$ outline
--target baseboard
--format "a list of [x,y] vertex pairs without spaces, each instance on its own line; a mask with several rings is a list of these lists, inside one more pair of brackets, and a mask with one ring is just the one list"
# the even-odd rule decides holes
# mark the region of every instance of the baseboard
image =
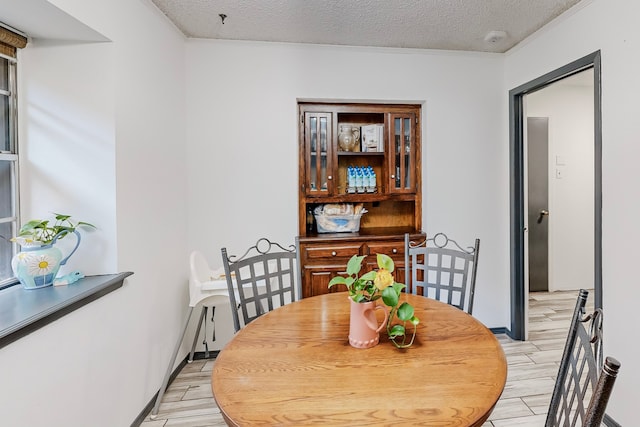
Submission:
[[507,334],[508,332],[507,328],[505,327],[495,327],[493,328],[489,328],[491,332],[495,335],[502,334]]
[[[139,427],[153,408],[154,405],[160,390],[158,390],[152,397],[136,418],[131,424],[131,427]],[[187,363],[189,355],[187,355],[176,367],[171,374],[168,382],[167,387],[168,388],[184,367]],[[215,359],[219,353],[219,349],[214,351],[209,351],[210,355],[207,359],[204,352],[195,352],[193,360],[211,359]]]
[[618,423],[609,416],[610,415],[605,414],[604,417],[603,422],[605,426],[610,427],[621,427],[621,424]]
[[524,338],[520,339],[515,338],[513,332],[507,328],[506,327],[506,332],[507,336],[513,340],[518,341],[524,341]]

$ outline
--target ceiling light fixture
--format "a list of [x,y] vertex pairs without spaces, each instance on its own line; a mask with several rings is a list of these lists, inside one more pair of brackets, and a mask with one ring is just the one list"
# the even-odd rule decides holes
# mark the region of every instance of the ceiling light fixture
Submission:
[[507,38],[507,33],[503,31],[501,31],[493,30],[488,32],[484,39],[485,42],[490,43],[497,43]]

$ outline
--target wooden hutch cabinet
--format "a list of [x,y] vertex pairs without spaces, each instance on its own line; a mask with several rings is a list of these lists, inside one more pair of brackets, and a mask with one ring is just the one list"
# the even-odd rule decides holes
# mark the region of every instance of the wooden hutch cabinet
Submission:
[[[302,280],[302,297],[308,297],[329,292],[328,283],[333,276],[345,273],[347,261],[355,254],[368,255],[365,268],[369,270],[377,267],[375,254],[383,253],[394,258],[396,282],[404,282],[404,233],[411,233],[412,240],[422,239],[421,159],[420,129],[421,106],[412,104],[378,104],[299,102],[299,245]],[[362,206],[367,212],[361,217],[359,232],[319,233],[313,212],[320,205],[345,203]],[[366,170],[375,177],[375,184],[355,188],[349,178],[349,170]],[[330,291],[344,291],[339,286]]]

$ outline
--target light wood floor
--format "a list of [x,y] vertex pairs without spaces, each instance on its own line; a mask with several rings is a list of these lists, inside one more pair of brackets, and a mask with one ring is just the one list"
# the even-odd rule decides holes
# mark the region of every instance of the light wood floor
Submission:
[[[498,336],[508,360],[508,376],[505,389],[489,420],[483,427],[538,427],[543,425],[566,337],[578,292],[531,293],[529,301],[529,341],[513,341],[503,334]],[[226,426],[211,394],[210,377],[215,360],[199,360],[185,366],[168,389],[164,397],[157,418],[153,421],[148,417],[142,422],[141,427],[167,427],[172,426],[189,427]],[[593,296],[590,292],[588,302],[592,307]]]

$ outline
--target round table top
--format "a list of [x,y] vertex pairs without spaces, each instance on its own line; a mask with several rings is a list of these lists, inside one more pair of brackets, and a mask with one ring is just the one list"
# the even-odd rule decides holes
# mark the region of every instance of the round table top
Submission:
[[351,426],[386,425],[480,426],[488,417],[504,389],[507,367],[504,353],[493,333],[473,317],[452,306],[419,295],[403,294],[402,298],[414,306],[416,315],[420,320],[415,341],[411,348],[400,350],[391,344],[383,331],[378,345],[368,349],[352,348],[348,342],[350,308],[347,293],[343,292],[307,298],[281,307],[265,314],[244,327],[221,351],[214,364],[212,375],[212,392],[223,416],[229,425],[347,425]]

